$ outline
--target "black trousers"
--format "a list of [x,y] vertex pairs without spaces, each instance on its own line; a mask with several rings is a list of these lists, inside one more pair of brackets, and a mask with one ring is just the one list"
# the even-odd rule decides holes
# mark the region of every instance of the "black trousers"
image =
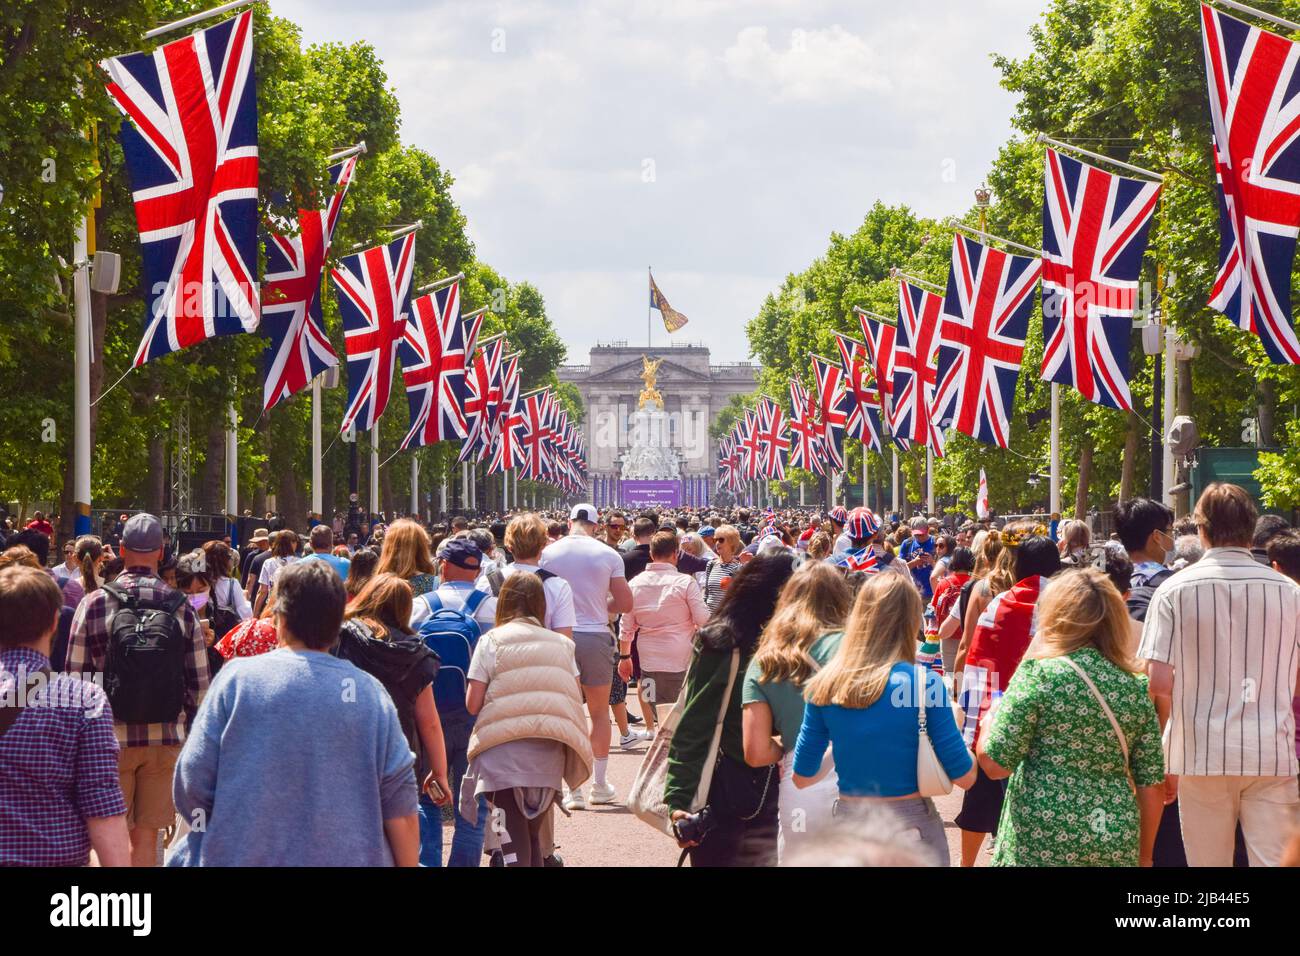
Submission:
[[708,805],[716,823],[698,846],[687,851],[693,867],[752,867],[775,866],[777,861],[778,805],[778,769],[776,765],[754,768],[720,754],[710,787]]

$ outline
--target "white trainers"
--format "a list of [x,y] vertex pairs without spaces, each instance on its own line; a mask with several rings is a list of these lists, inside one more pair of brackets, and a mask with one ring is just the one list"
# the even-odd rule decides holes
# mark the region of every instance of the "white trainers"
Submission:
[[564,808],[571,811],[576,810],[585,810],[587,806],[585,797],[581,788],[576,788],[568,793],[564,798],[563,802]]
[[628,733],[620,738],[620,745],[623,750],[632,750],[639,744],[652,738],[653,734],[644,730],[630,729]]
[[616,797],[616,789],[611,785],[607,784],[603,786],[596,784],[592,784],[591,800],[592,804],[599,805],[613,803]]

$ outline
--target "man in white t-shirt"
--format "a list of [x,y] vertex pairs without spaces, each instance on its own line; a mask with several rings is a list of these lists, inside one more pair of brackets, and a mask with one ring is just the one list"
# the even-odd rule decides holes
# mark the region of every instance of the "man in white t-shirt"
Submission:
[[[467,538],[447,538],[440,544],[436,556],[441,563],[442,582],[434,593],[444,609],[460,610],[474,590],[483,558],[480,548]],[[489,592],[474,611],[474,618],[484,633],[495,625],[496,599]],[[410,625],[415,630],[432,615],[433,610],[425,595],[421,595],[413,601]]]
[[[575,621],[575,616],[572,591],[567,581],[558,575],[548,572],[542,573],[538,562],[543,548],[549,543],[546,524],[539,516],[530,513],[514,517],[506,527],[505,536],[506,549],[515,556],[515,562],[498,567],[503,582],[515,573],[529,572],[542,576],[546,602],[546,617],[541,623],[546,628],[572,638]],[[481,574],[475,585],[478,590],[492,593],[492,580],[488,574]]]
[[[568,535],[548,545],[540,557],[540,567],[566,580],[571,588],[575,617],[573,637],[583,692],[592,723],[591,738],[594,760],[593,804],[613,803],[615,791],[606,778],[611,731],[609,697],[617,651],[610,623],[611,617],[632,610],[632,595],[626,580],[622,555],[594,537],[598,526],[598,512],[594,505],[583,503],[572,508]],[[586,802],[580,787],[565,799],[567,809],[585,809]]]

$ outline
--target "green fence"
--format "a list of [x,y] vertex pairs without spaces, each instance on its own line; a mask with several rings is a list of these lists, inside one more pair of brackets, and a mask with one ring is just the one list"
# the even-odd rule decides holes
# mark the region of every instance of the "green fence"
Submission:
[[[1262,512],[1274,513],[1292,519],[1293,513],[1263,507],[1261,499],[1261,488],[1253,473],[1258,468],[1261,449],[1253,447],[1234,448],[1203,448],[1198,450],[1191,471],[1191,501],[1193,506],[1206,486],[1215,481],[1229,482],[1241,486],[1253,497]],[[1262,449],[1269,452],[1274,449]]]

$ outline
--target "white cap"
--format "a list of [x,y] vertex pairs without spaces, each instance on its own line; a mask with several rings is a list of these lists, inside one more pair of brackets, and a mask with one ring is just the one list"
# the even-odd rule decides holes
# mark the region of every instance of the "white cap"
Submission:
[[594,524],[598,524],[598,513],[597,509],[593,504],[587,503],[579,503],[572,508],[570,515],[570,520],[575,521],[579,520]]

